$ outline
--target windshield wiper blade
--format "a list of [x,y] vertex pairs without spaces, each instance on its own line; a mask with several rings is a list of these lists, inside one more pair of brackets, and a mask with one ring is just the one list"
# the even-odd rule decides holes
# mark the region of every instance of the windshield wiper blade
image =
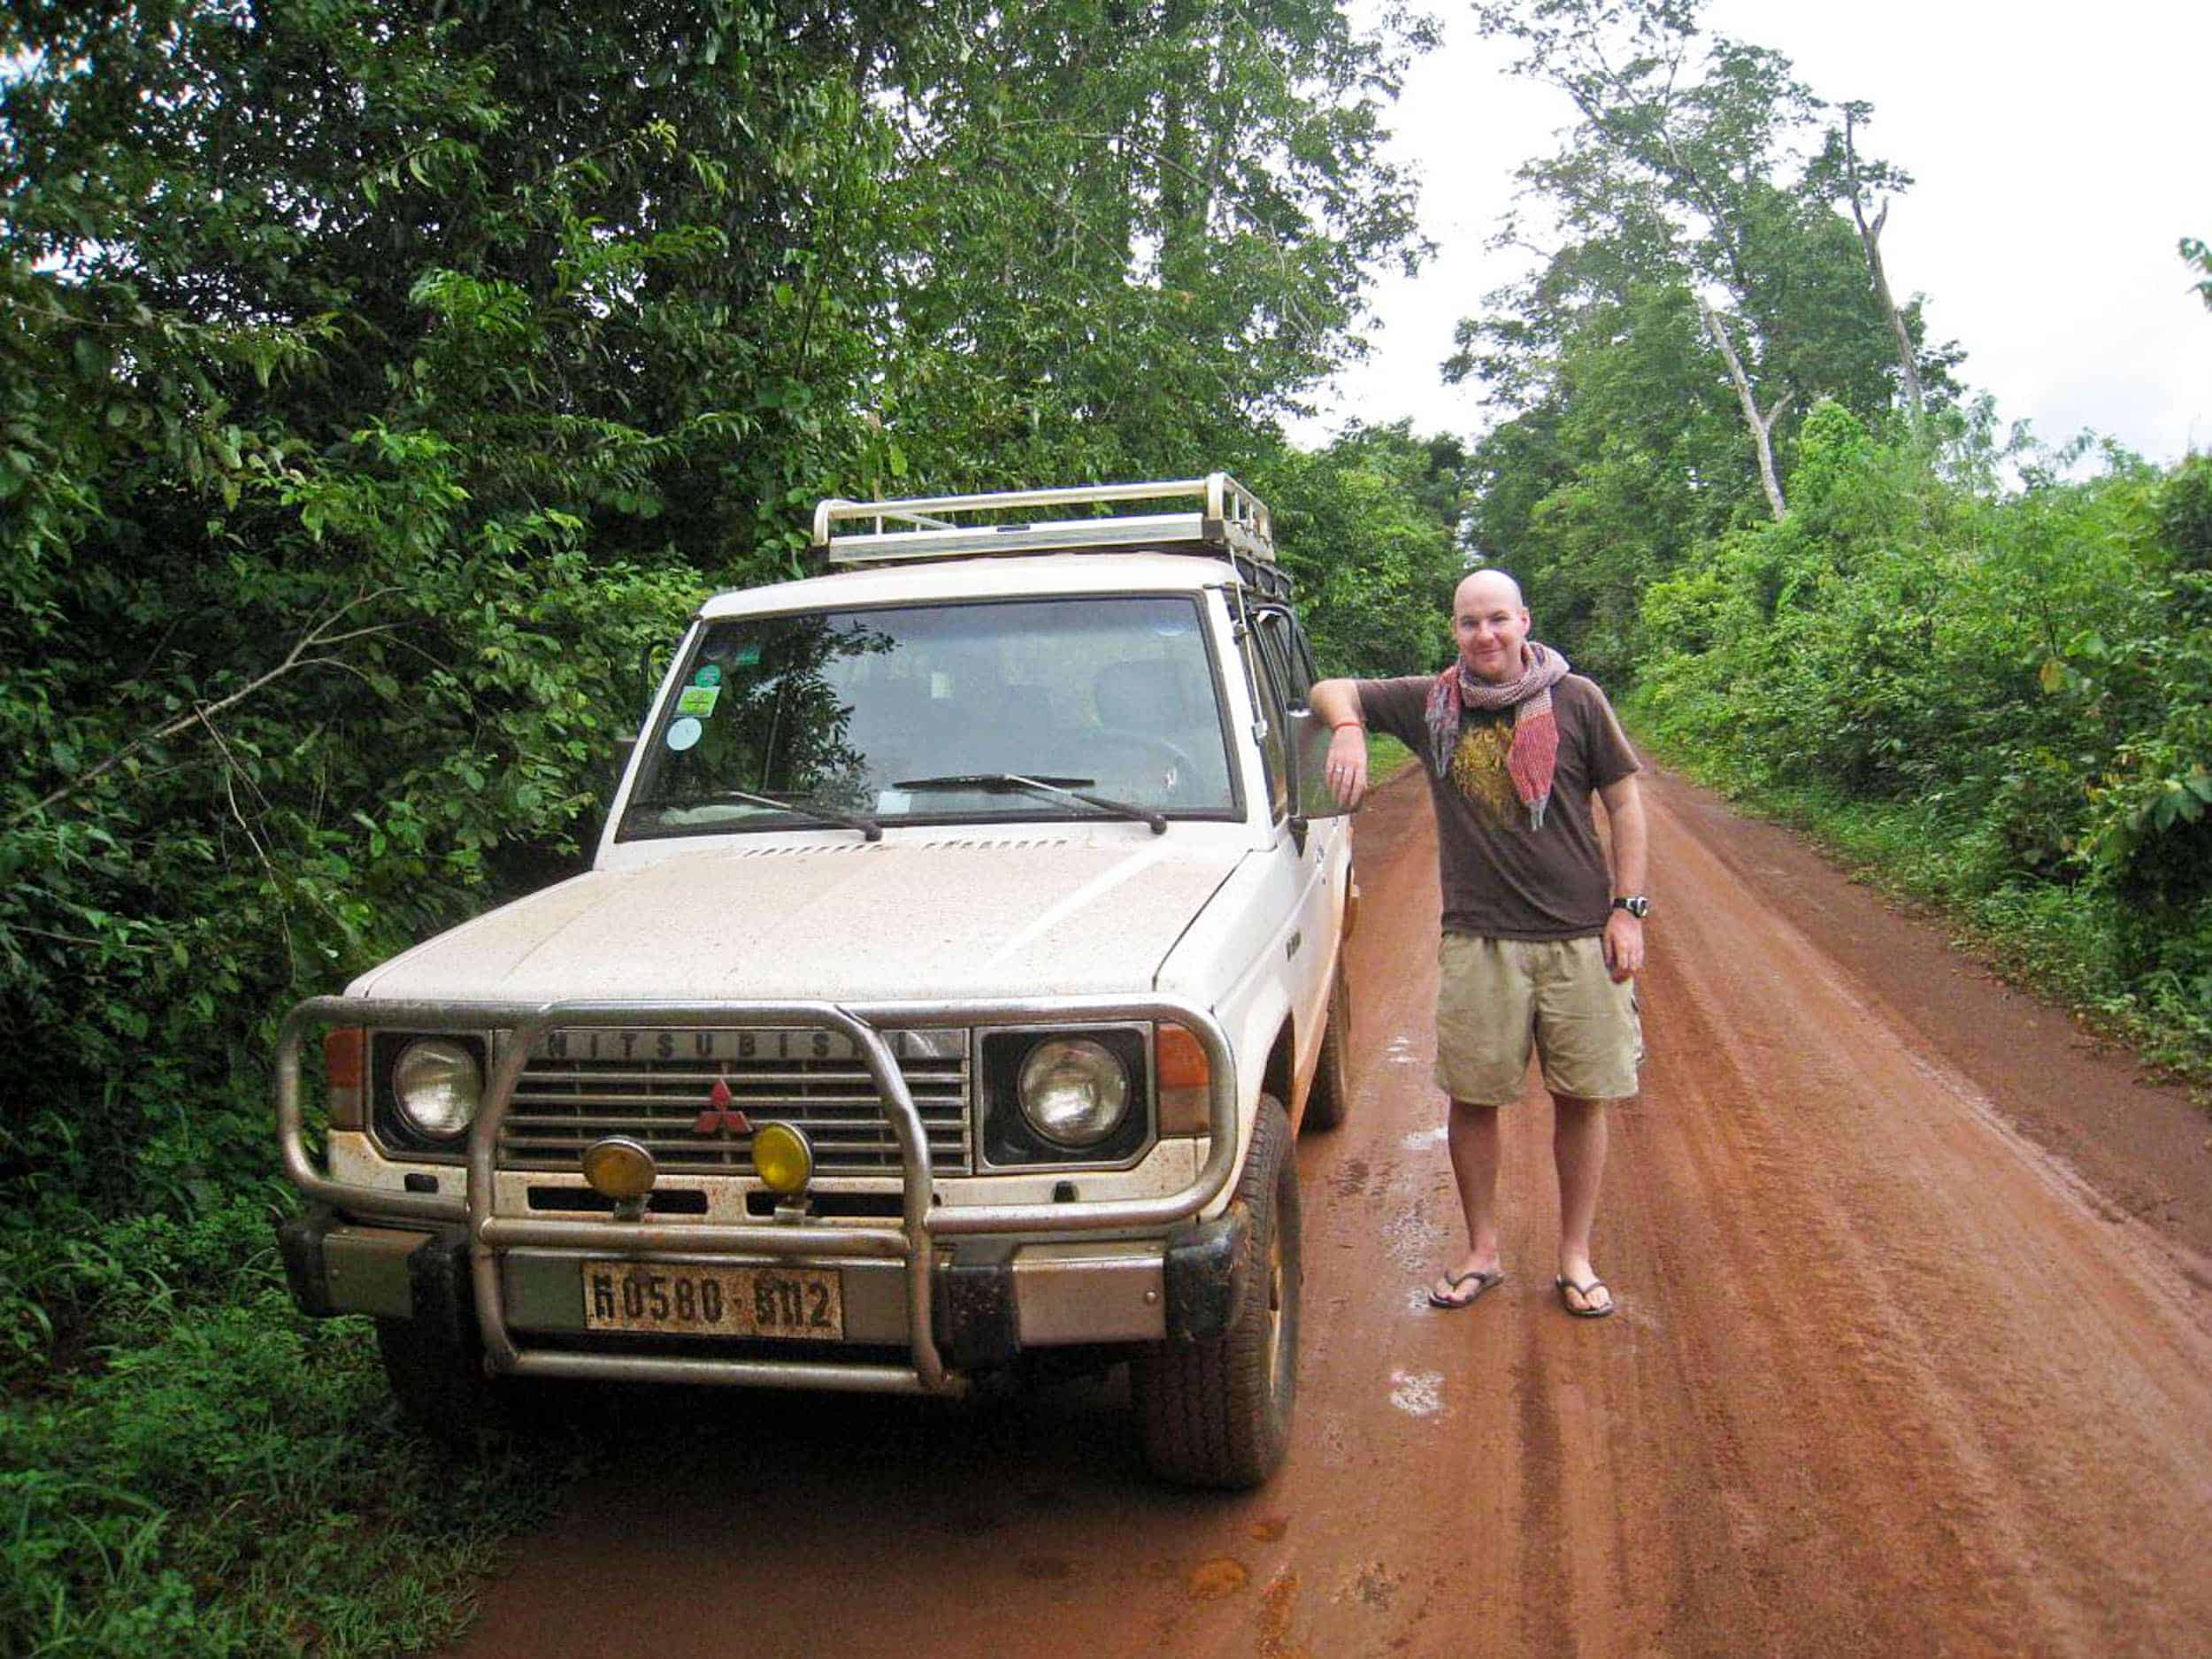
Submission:
[[1087,778],[1033,777],[1006,772],[988,772],[936,776],[894,782],[894,789],[926,791],[966,789],[985,792],[1002,792],[1018,789],[1078,801],[1146,824],[1155,835],[1164,834],[1168,822],[1164,813],[1072,787],[1094,781]]
[[725,787],[715,792],[715,799],[728,799],[791,813],[859,831],[869,842],[879,841],[883,838],[880,825],[872,818],[837,812],[818,805]]

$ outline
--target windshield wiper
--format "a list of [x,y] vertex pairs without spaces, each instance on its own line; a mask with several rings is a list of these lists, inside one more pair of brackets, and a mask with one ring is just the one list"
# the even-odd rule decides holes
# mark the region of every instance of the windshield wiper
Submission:
[[872,818],[840,813],[815,804],[782,799],[732,788],[715,790],[713,799],[728,799],[791,813],[859,831],[869,842],[882,840],[882,831],[879,823]]
[[1147,824],[1154,835],[1164,834],[1168,824],[1164,814],[1121,801],[1098,795],[1071,786],[1087,785],[1095,780],[1087,778],[1039,778],[1003,772],[942,775],[894,782],[894,789],[924,791],[964,789],[982,792],[1007,792],[1018,789],[1077,801]]

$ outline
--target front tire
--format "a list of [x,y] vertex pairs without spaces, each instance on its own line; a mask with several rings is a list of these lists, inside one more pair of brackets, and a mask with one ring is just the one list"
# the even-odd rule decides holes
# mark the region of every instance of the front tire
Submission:
[[1301,1274],[1299,1190],[1287,1119],[1280,1103],[1264,1094],[1233,1202],[1243,1207],[1249,1220],[1238,1272],[1237,1302],[1225,1332],[1210,1341],[1161,1344],[1132,1360],[1132,1392],[1146,1463],[1156,1477],[1183,1485],[1233,1489],[1257,1487],[1279,1468],[1287,1450],[1295,1398]]

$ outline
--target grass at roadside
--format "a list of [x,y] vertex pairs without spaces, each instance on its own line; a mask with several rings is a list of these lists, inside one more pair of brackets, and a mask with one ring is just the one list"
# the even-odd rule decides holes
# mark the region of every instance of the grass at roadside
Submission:
[[1955,942],[2002,977],[2064,1002],[2154,1064],[2203,1089],[2212,1088],[2212,1026],[2200,995],[2178,981],[2128,980],[2119,970],[2116,901],[2085,883],[2070,884],[1990,877],[1993,863],[1980,826],[1958,822],[1937,803],[1855,801],[1835,790],[1778,786],[1745,778],[1722,757],[1701,756],[1652,743],[1647,731],[1637,730],[1634,740],[1645,752],[1748,810],[1795,829],[1876,887],[1927,908],[1952,928]]
[[400,1425],[388,1402],[367,1320],[306,1321],[293,1310],[273,1252],[268,1190],[216,1197],[189,1223],[157,1217],[104,1222],[54,1203],[15,1215],[0,1236],[0,1653],[37,1659],[99,1655],[369,1655],[416,1651],[449,1640],[467,1617],[473,1588],[497,1564],[504,1540],[542,1515],[582,1455],[572,1443],[523,1448],[488,1442],[471,1456],[443,1455]]

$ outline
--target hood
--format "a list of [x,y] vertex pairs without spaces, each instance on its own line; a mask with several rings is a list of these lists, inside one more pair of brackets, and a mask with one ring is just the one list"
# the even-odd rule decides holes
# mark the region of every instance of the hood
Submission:
[[1235,849],[1171,836],[1144,841],[844,841],[687,849],[642,867],[591,872],[502,908],[428,941],[363,976],[349,988],[352,995],[465,1001],[825,999],[855,1001],[1125,993],[1153,988],[1161,961],[1242,856]]

